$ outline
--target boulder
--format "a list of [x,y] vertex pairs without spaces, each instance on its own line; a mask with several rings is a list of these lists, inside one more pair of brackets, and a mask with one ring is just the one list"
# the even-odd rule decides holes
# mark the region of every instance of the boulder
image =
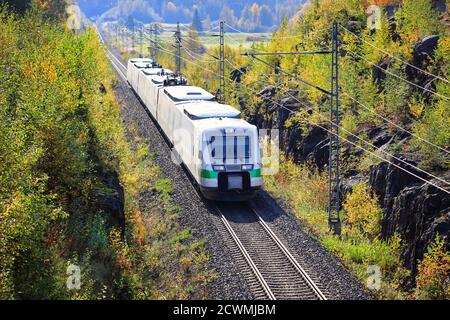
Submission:
[[427,63],[427,59],[434,56],[434,53],[438,45],[439,37],[438,35],[432,35],[424,38],[415,45],[414,52],[414,65],[419,66],[423,66]]

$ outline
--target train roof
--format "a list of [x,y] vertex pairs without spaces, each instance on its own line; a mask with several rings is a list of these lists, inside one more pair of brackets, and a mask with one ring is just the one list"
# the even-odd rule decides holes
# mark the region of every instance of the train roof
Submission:
[[229,128],[239,129],[244,130],[244,132],[251,130],[257,130],[256,126],[253,125],[242,119],[234,118],[210,118],[208,119],[202,119],[195,121],[195,125],[200,131],[205,132],[211,131],[214,132],[218,130]]
[[169,96],[172,100],[177,101],[182,101],[203,100],[209,101],[214,100],[215,96],[203,89],[199,87],[189,86],[170,86],[163,89]]
[[160,75],[160,74],[163,70],[165,74],[171,74],[175,73],[171,70],[162,68],[146,68],[141,71],[146,75]]
[[185,113],[192,119],[219,118],[234,118],[239,117],[241,112],[231,106],[213,102],[200,102],[202,103],[189,104],[185,105],[184,108]]
[[133,64],[135,65],[134,66],[139,69],[150,68],[152,68],[152,62],[137,62]]
[[130,59],[130,62],[133,63],[143,63],[150,64],[154,61],[152,59],[146,58],[133,58],[135,59]]

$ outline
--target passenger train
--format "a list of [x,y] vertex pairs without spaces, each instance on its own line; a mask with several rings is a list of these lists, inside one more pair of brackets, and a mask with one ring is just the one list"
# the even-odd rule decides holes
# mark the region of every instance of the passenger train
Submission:
[[217,103],[215,96],[201,88],[188,85],[186,79],[176,76],[171,70],[165,69],[150,59],[141,58],[128,60],[127,81],[156,121],[168,140],[177,159],[183,164],[197,184],[203,196],[209,200],[232,201],[242,201],[251,199],[262,186],[261,167],[261,158],[258,140],[258,133],[257,128],[240,118],[240,111],[228,105]]

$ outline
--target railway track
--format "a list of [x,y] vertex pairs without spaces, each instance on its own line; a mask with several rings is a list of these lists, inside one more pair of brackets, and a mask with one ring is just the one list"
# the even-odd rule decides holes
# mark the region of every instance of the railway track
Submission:
[[326,297],[269,226],[262,218],[258,211],[249,204],[217,204],[217,212],[227,232],[232,238],[235,249],[239,251],[241,260],[238,264],[241,269],[247,266],[252,272],[243,272],[248,282],[257,299],[269,299],[273,300],[280,299],[326,300]]
[[110,51],[108,51],[108,53],[109,59],[113,67],[117,72],[122,79],[123,80],[126,82],[127,81],[126,77],[127,71],[127,67]]
[[[269,226],[262,218],[258,211],[248,203],[242,204],[231,203],[227,204],[216,203],[215,207],[224,229],[225,234],[229,234],[228,246],[235,249],[233,254],[240,270],[249,283],[250,288],[258,299],[269,299],[273,300],[280,299],[326,300],[326,297],[311,278]],[[122,79],[126,82],[127,68],[112,52],[108,50],[109,60]]]

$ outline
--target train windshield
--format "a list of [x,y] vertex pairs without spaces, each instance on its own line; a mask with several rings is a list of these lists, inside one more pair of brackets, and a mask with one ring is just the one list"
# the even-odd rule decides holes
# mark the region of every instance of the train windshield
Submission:
[[225,135],[221,136],[210,136],[207,140],[208,149],[211,157],[214,162],[219,163],[228,163],[232,164],[241,163],[248,163],[251,157],[251,150],[250,143],[251,145],[251,140],[249,136],[230,136]]

